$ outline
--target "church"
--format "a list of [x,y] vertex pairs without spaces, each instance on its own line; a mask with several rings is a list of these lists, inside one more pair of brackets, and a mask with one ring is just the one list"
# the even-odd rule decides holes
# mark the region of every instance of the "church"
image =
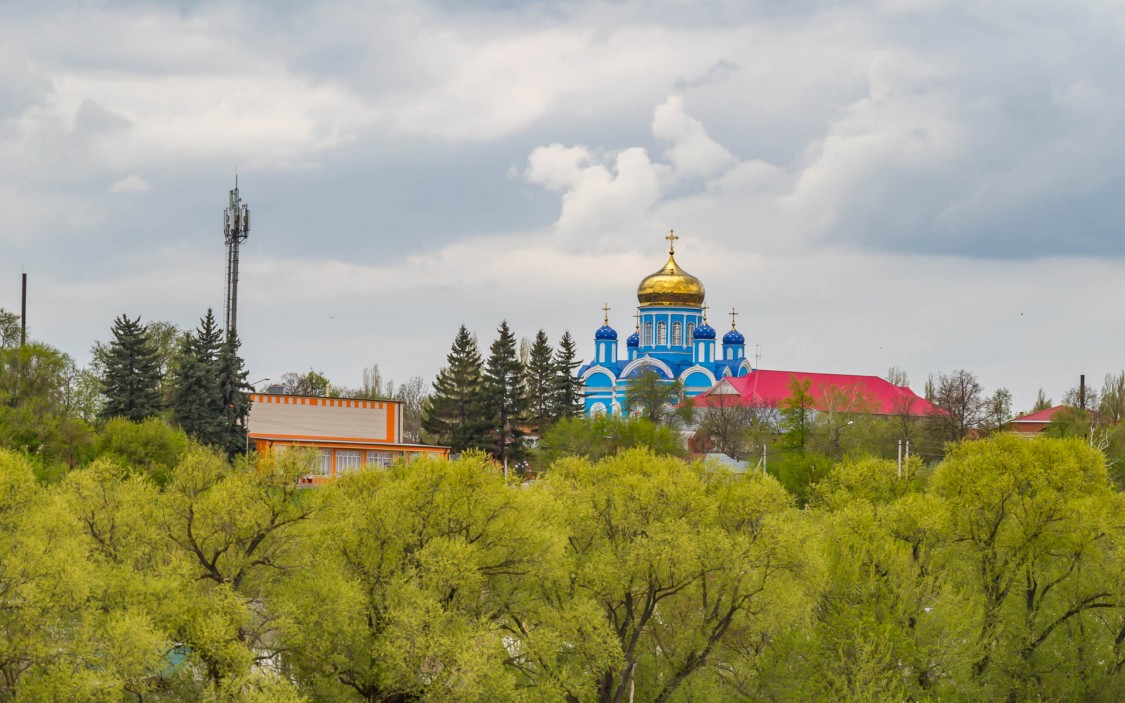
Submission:
[[731,309],[731,329],[723,335],[721,349],[716,349],[717,332],[708,324],[704,285],[699,279],[683,270],[674,258],[676,235],[670,231],[667,263],[659,270],[643,279],[637,289],[638,306],[635,315],[635,330],[626,340],[625,359],[619,358],[618,334],[608,323],[608,306],[603,307],[603,324],[594,334],[595,353],[592,362],[581,367],[578,372],[583,388],[586,415],[623,413],[626,390],[631,380],[646,371],[653,371],[666,380],[678,379],[683,382],[686,396],[694,397],[708,390],[723,378],[744,376],[753,370],[751,362],[745,355],[745,337],[735,327],[736,310]]

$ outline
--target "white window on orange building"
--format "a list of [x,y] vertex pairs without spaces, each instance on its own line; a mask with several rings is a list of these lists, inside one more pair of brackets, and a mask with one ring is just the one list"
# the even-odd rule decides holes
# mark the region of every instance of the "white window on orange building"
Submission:
[[315,476],[331,476],[332,456],[332,449],[320,449],[320,454],[319,459],[313,467]]
[[390,452],[369,450],[367,453],[367,465],[370,467],[375,467],[386,468],[391,464],[392,456]]
[[337,475],[341,475],[358,471],[362,467],[363,459],[363,453],[359,450],[336,450],[336,471]]

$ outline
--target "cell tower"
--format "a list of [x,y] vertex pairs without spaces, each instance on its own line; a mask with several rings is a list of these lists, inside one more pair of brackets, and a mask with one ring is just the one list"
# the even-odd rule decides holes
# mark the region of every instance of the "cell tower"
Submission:
[[229,204],[223,213],[223,226],[227,251],[227,266],[224,328],[225,334],[229,337],[236,329],[239,252],[240,244],[247,239],[250,227],[250,212],[248,206],[242,203],[239,193],[238,179],[236,174],[235,188],[229,192]]

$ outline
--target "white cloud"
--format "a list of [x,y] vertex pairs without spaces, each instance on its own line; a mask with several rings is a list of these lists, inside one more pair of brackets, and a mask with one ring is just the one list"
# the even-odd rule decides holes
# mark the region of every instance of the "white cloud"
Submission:
[[140,176],[133,174],[114,182],[109,188],[109,193],[120,194],[133,194],[147,192],[152,189],[151,184]]
[[677,176],[683,178],[691,178],[712,176],[733,164],[734,158],[727,149],[710,138],[702,122],[686,113],[682,97],[674,95],[655,109],[652,125],[652,132],[657,139],[664,142],[671,142],[671,146],[664,152],[664,158],[671,162]]

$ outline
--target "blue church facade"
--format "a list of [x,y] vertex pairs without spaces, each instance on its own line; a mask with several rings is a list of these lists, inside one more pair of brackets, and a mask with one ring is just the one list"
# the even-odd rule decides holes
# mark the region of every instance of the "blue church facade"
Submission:
[[720,378],[742,376],[752,371],[752,365],[745,352],[745,338],[734,326],[735,310],[731,311],[732,327],[722,338],[721,347],[717,347],[717,332],[707,323],[704,286],[700,280],[680,268],[674,257],[675,234],[669,232],[669,260],[662,269],[646,277],[637,288],[638,304],[635,316],[635,331],[626,339],[624,358],[620,357],[617,332],[609,326],[607,306],[602,326],[595,333],[595,353],[592,361],[577,370],[585,395],[585,410],[588,415],[606,414],[623,415],[626,403],[626,391],[631,380],[650,369],[666,380],[678,379],[683,382],[687,396],[692,397],[710,389]]

